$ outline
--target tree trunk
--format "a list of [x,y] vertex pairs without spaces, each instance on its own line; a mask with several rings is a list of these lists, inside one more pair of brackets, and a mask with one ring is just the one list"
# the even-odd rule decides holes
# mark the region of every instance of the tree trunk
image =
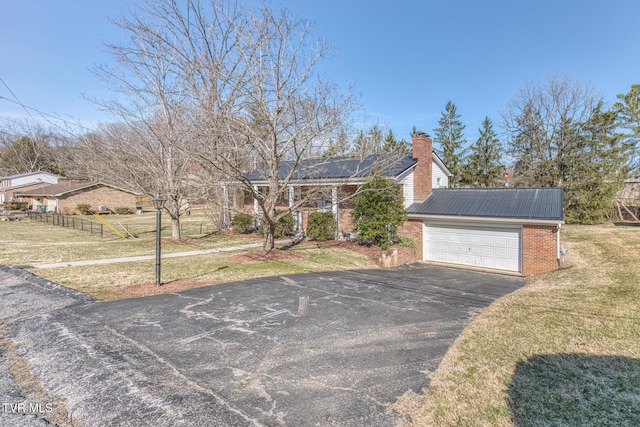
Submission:
[[172,240],[178,240],[181,238],[180,221],[179,208],[180,210],[179,202],[177,198],[170,198],[169,214],[170,212],[171,224]]
[[263,248],[265,252],[269,252],[274,249],[275,245],[275,223],[270,223],[266,221],[263,221],[263,227],[262,225],[264,235],[264,239]]

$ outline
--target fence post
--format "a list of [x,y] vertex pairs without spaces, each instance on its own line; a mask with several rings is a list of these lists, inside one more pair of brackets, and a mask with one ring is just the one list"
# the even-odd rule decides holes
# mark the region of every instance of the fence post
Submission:
[[100,237],[103,238],[103,224],[100,224]]
[[93,222],[89,221],[90,223],[90,233],[93,234]]

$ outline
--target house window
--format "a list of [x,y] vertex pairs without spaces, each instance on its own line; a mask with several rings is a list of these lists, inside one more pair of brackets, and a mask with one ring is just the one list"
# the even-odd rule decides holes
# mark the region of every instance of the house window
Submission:
[[324,199],[319,199],[317,202],[317,207],[318,211],[323,212],[332,211],[332,201],[331,199],[323,198]]

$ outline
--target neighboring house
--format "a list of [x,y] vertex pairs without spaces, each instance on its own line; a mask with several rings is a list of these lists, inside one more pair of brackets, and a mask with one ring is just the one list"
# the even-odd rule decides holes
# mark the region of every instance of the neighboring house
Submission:
[[15,175],[4,177],[0,177],[0,204],[15,199],[15,193],[21,191],[26,191],[52,184],[57,184],[62,177],[46,172],[32,172],[23,174]]
[[34,210],[66,214],[75,214],[80,213],[77,208],[78,203],[89,205],[92,210],[101,211],[113,211],[117,208],[122,207],[130,208],[131,213],[135,211],[137,193],[101,182],[87,183],[80,183],[66,182],[60,184],[50,185],[43,188],[27,191],[22,191],[16,194],[22,200],[28,201]]
[[[423,174],[430,173],[429,183],[435,188],[447,188],[451,173],[432,149],[421,150],[414,146],[413,154],[376,154],[367,156],[363,159],[346,157],[304,160],[299,163],[292,175],[288,190],[279,202],[280,209],[292,209],[297,229],[306,229],[309,213],[316,211],[332,211],[336,219],[339,231],[346,233],[353,231],[354,226],[351,216],[353,205],[353,196],[371,173],[374,168],[379,167],[387,177],[393,180],[402,187],[405,207],[409,207],[414,201],[414,187],[423,185],[426,181]],[[259,169],[249,173],[248,178],[257,191],[268,186],[267,170]],[[293,162],[281,162],[279,169],[279,179],[284,179],[291,171]],[[259,212],[258,201],[249,199],[245,203],[245,211]],[[304,198],[307,202],[300,207],[298,202]]]

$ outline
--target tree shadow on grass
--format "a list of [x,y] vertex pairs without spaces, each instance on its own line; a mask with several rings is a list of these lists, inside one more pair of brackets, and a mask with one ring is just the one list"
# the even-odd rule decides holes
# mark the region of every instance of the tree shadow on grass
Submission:
[[519,427],[532,426],[640,426],[640,359],[612,356],[596,356],[580,354],[553,354],[549,355],[537,355],[517,364],[512,380],[508,388],[509,406],[514,424]]

